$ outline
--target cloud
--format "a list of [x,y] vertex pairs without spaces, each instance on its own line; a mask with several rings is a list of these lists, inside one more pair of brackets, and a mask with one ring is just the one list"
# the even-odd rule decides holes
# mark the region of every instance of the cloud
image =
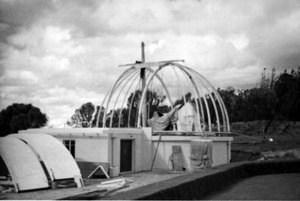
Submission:
[[172,0],[157,0],[149,1],[131,0],[127,1],[105,0],[71,0],[1,0],[0,5],[0,91],[1,102],[0,108],[4,108],[14,102],[33,103],[40,107],[50,117],[50,124],[61,125],[70,117],[75,109],[85,102],[91,101],[95,104],[101,104],[101,99],[124,69],[116,67],[121,64],[131,63],[140,60],[140,41],[146,41],[146,60],[184,59],[187,64],[207,77],[217,87],[233,86],[237,88],[255,87],[259,80],[263,67],[275,67],[279,70],[295,67],[300,64],[300,2],[296,0],[257,0],[249,1],[231,0],[227,1],[219,0],[192,0],[188,1]]
[[0,77],[0,84],[3,85],[15,85],[15,83],[22,84],[24,87],[24,85],[28,85],[30,86],[39,82],[39,78],[35,76],[32,72],[23,70],[19,71],[13,70],[7,70],[5,74]]

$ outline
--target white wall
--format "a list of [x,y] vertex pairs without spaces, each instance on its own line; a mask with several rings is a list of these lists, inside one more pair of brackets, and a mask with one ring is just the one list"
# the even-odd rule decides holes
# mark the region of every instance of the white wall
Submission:
[[19,132],[24,133],[44,133],[49,134],[61,140],[75,140],[75,157],[77,161],[98,162],[108,162],[115,166],[120,166],[120,139],[133,139],[133,171],[138,171],[149,170],[151,162],[152,156],[152,148],[151,146],[152,142],[151,140],[152,132],[151,128],[82,128],[43,128],[41,129],[30,129]]
[[107,134],[104,134],[104,130],[108,130],[101,128],[42,128],[40,129],[31,129],[20,131],[20,133],[45,133],[51,135],[55,137],[61,141],[66,140],[75,140],[75,157],[76,161],[97,162],[102,162],[106,163],[109,162],[108,154],[109,156],[108,147],[108,139]]
[[140,147],[137,147],[137,151],[139,155],[140,161],[138,168],[142,170],[150,170],[153,156],[152,147],[152,128],[150,127],[143,127],[143,133],[140,144]]
[[76,139],[75,146],[75,157],[77,161],[99,162],[109,162],[108,159],[108,146],[107,139],[100,138],[100,139],[95,138],[89,139],[82,139],[78,138],[80,139]]
[[[191,140],[199,139],[199,137],[195,136],[162,136],[161,141],[159,144],[158,150],[154,165],[154,168],[163,169],[170,169],[171,165],[169,161],[169,157],[171,156],[172,152],[172,146],[177,145],[181,146],[185,162],[186,168],[191,171],[190,157],[191,153],[191,148],[190,144]],[[230,148],[231,142],[233,138],[231,137],[208,137],[204,139],[211,139],[213,142],[212,156],[213,158],[213,166],[229,163],[230,159]],[[154,153],[158,143],[159,136],[152,136],[153,144],[152,148]]]
[[137,159],[136,154],[136,147],[135,149],[136,144],[136,140],[138,136],[135,134],[119,134],[115,135],[113,134],[111,135],[112,149],[111,156],[110,160],[112,161],[111,166],[115,166],[119,168],[120,168],[120,140],[123,139],[129,139],[133,140],[133,148],[132,146],[133,155],[132,157],[133,163],[132,165],[133,171],[136,171],[135,164]]
[[[151,128],[107,128],[103,129],[95,128],[83,128],[79,129],[73,128],[71,129],[32,129],[20,132],[31,133],[38,133],[40,132],[50,134],[61,140],[65,140],[72,139],[76,140],[75,151],[75,156],[77,161],[98,162],[108,162],[112,166],[116,166],[120,167],[120,139],[133,139],[133,171],[138,172],[136,171],[150,170],[151,165],[159,136],[152,136],[152,132]],[[191,150],[189,141],[202,138],[198,136],[162,136],[162,142],[160,143],[154,166],[154,168],[158,168],[169,169],[169,158],[172,152],[172,145],[180,145],[182,149],[186,164],[186,169],[191,169],[190,164],[190,154]],[[207,138],[213,140],[213,166],[229,163],[230,159],[230,144],[233,139],[232,137],[209,137]]]
[[213,156],[213,166],[215,166],[225,164],[230,162],[231,151],[229,145],[230,147],[230,143],[231,142],[227,143],[223,141],[214,141],[213,144],[213,148],[212,152]]
[[130,129],[125,129],[113,128],[106,131],[104,132],[107,133],[109,137],[110,144],[108,148],[110,151],[109,160],[112,161],[112,166],[115,166],[120,167],[120,140],[123,139],[129,139],[133,140],[133,158],[132,156],[133,161],[132,168],[133,166],[133,171],[136,172],[150,169],[150,163],[152,154],[151,149],[151,143],[150,138],[152,133],[150,128],[138,129],[134,128]]
[[[156,157],[154,164],[154,168],[163,169],[171,169],[171,165],[169,159],[172,153],[172,146],[176,145],[181,146],[182,151],[184,158],[185,167],[186,169],[190,169],[190,163],[189,161],[191,149],[190,147],[190,143],[189,141],[173,142],[163,141],[159,143],[159,145]],[[154,154],[158,144],[157,142],[154,142],[152,148]]]

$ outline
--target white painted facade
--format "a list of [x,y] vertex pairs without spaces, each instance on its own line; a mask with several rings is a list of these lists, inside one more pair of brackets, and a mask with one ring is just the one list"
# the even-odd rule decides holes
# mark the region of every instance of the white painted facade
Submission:
[[53,128],[49,129],[43,128],[41,129],[31,129],[20,131],[18,133],[42,133],[51,135],[63,142],[65,140],[75,140],[75,157],[76,161],[98,162],[109,163],[108,156],[108,138],[107,134],[103,134],[103,128],[96,129],[92,128],[91,129],[73,128]]
[[150,169],[150,162],[152,157],[151,138],[152,132],[151,128],[138,129],[136,128],[128,129],[130,128],[112,128],[108,129],[98,128],[56,128],[52,129],[30,129],[19,132],[22,133],[43,133],[51,135],[57,138],[63,142],[65,140],[75,140],[75,160],[80,163],[81,162],[91,162],[95,163],[108,164],[108,167],[120,167],[120,140],[125,139],[132,140],[133,149],[132,152],[132,171],[135,172],[142,171]]
[[176,145],[181,146],[184,158],[185,165],[187,170],[192,170],[190,158],[191,156],[191,141],[205,139],[211,140],[213,144],[212,145],[212,162],[213,160],[212,166],[216,166],[229,163],[231,158],[231,141],[234,139],[231,137],[211,137],[189,136],[162,136],[160,142],[158,147],[159,135],[158,136],[152,136],[152,149],[154,153],[157,148],[157,155],[154,165],[154,168],[161,169],[169,169],[171,165],[169,159],[172,153],[172,146]]
[[[44,133],[54,136],[62,141],[67,140],[75,140],[75,158],[77,162],[90,162],[107,164],[108,169],[112,167],[120,168],[121,154],[120,145],[121,139],[132,140],[132,172],[136,172],[150,170],[154,155],[159,140],[159,136],[152,136],[152,128],[59,128],[54,128],[52,129],[31,129],[19,132],[21,133]],[[230,161],[231,142],[234,138],[230,137],[212,137],[190,136],[180,136],[162,136],[158,149],[154,164],[154,168],[163,169],[170,169],[170,165],[169,158],[172,153],[172,146],[177,145],[181,147],[186,165],[188,170],[191,170],[190,156],[191,152],[191,141],[198,139],[211,139],[213,142],[212,154],[213,166],[229,163]]]

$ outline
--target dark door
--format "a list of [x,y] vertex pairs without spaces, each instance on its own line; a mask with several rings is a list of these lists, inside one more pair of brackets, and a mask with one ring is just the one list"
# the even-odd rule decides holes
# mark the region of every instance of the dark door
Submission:
[[120,143],[120,172],[132,171],[132,140],[121,140]]

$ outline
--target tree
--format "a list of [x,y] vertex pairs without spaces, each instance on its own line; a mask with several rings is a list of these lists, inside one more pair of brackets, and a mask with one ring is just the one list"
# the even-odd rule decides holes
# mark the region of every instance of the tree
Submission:
[[289,120],[294,120],[292,121],[300,120],[300,71],[298,67],[298,72],[295,72],[293,69],[290,74],[286,71],[280,75],[277,81],[275,82],[274,89],[279,100],[276,109],[281,118]]
[[95,110],[95,106],[90,102],[86,102],[88,103],[83,104],[80,108],[76,109],[74,113],[71,117],[70,120],[67,121],[67,125],[74,127],[90,127],[90,123],[93,117],[93,114]]
[[275,95],[274,91],[268,88],[253,88],[244,91],[244,100],[246,108],[244,108],[244,114],[246,118],[245,119],[246,121],[261,120],[268,120],[272,119],[275,113],[275,106],[277,102],[276,93]]
[[[91,123],[92,123],[92,127],[102,127],[103,125],[102,126],[102,121],[104,114],[105,108],[102,106],[97,106],[96,109],[96,111],[94,115],[94,118]],[[99,114],[99,121],[97,126],[97,118]]]
[[255,88],[244,90],[235,91],[233,88],[229,88],[225,90],[218,89],[219,92],[223,100],[229,114],[229,117],[232,122],[241,121],[265,120],[271,120],[275,113],[275,107],[277,102],[277,98],[275,93],[272,89],[268,88]]
[[[111,124],[112,127],[135,127],[137,122],[138,114],[138,108],[139,106],[142,93],[141,90],[136,90],[133,92],[128,96],[126,106],[123,108],[116,108],[108,110],[106,115],[105,124],[108,128]],[[148,118],[152,116],[154,111],[158,110],[164,113],[165,112],[169,112],[170,108],[159,106],[160,103],[164,101],[166,97],[164,96],[159,96],[156,92],[149,90],[147,90],[146,97],[146,104],[147,116]],[[95,117],[92,123],[92,126],[101,127],[103,123],[103,118],[105,109],[106,108],[97,106],[97,110],[95,116]],[[97,126],[96,124],[96,120],[99,113],[100,120]]]
[[228,112],[229,118],[232,121],[238,121],[240,118],[238,112],[240,110],[236,110],[242,105],[241,97],[238,96],[238,92],[237,94],[236,91],[233,87],[229,87],[226,89],[222,89],[218,88],[218,91],[225,105]]
[[20,130],[22,130],[30,128],[38,128],[44,126],[47,122],[47,118],[45,114],[40,111],[40,109],[30,104],[14,103],[5,109],[0,112],[0,136],[4,136],[8,134],[15,133],[16,133]]
[[[127,107],[124,112],[124,115],[122,115],[123,120],[121,121],[125,124],[124,126],[134,127],[136,124],[138,116],[137,115],[141,97],[142,96],[142,92],[141,90],[137,90],[132,93],[129,96],[127,100]],[[147,114],[148,117],[152,117],[154,111],[161,109],[163,110],[163,112],[168,112],[168,108],[162,108],[158,105],[164,101],[166,97],[164,96],[162,97],[158,95],[155,91],[147,90],[146,95],[146,101],[145,99]]]

